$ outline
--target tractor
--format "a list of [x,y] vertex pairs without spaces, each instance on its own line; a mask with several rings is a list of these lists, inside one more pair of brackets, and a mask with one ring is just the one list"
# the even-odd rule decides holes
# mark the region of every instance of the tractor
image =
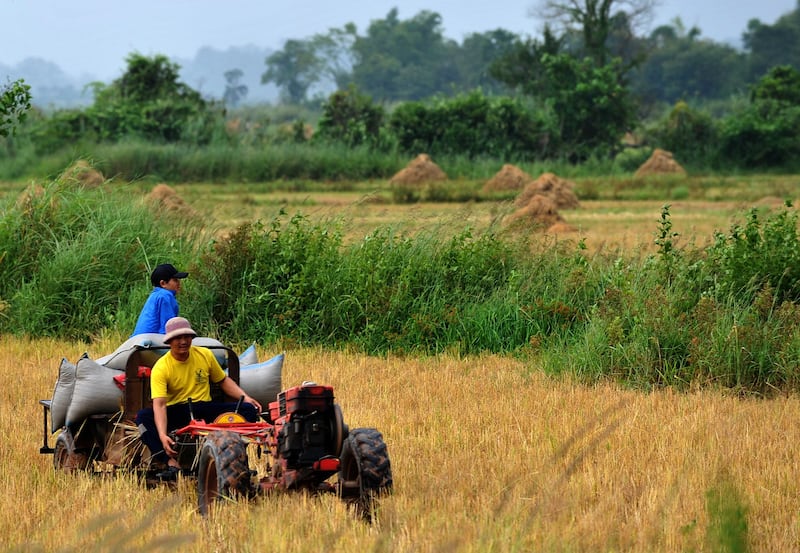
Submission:
[[[193,419],[188,425],[172,432],[183,477],[196,479],[199,513],[206,515],[218,499],[255,496],[262,493],[297,490],[315,493],[334,493],[368,520],[378,497],[392,490],[391,464],[382,434],[374,428],[348,428],[332,387],[307,381],[279,392],[257,422],[248,422],[236,411],[223,414],[213,421]],[[133,471],[149,485],[157,485],[156,468],[150,464],[149,453],[140,439],[134,419],[139,409],[151,406],[149,376],[154,362],[169,349],[165,344],[148,341],[131,348],[122,361],[125,368],[113,377],[121,391],[119,409],[115,412],[97,412],[76,421],[67,421],[57,432],[54,445],[50,448],[52,400],[40,400],[43,410],[43,443],[39,453],[53,455],[54,470],[98,472]],[[228,346],[208,346],[223,363],[229,377],[239,382],[240,367],[237,355]],[[229,401],[242,398],[223,398],[221,390],[212,387],[215,399]]]

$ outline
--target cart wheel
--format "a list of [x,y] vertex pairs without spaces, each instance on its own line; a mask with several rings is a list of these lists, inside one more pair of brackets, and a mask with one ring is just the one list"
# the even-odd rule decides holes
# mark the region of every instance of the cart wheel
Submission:
[[207,515],[214,502],[221,498],[234,499],[237,495],[248,496],[251,490],[250,475],[246,444],[238,433],[227,431],[215,431],[208,434],[201,447],[199,455],[198,472],[198,502],[199,510],[202,515]]
[[339,486],[339,494],[341,498],[355,507],[361,516],[370,519],[372,514],[374,501],[376,497],[390,492],[393,485],[390,462],[386,445],[380,432],[373,428],[358,428],[349,431],[349,435],[344,442],[340,459]]
[[70,473],[78,471],[86,471],[90,465],[90,457],[84,453],[76,451],[72,434],[69,428],[64,428],[58,436],[54,448],[53,462],[55,471],[62,471]]

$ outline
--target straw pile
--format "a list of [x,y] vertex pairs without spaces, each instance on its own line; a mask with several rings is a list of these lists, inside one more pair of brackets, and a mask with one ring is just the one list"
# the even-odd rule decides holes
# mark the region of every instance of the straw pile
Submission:
[[686,175],[686,171],[673,157],[672,153],[662,149],[656,148],[653,152],[648,160],[635,172],[634,177],[643,177],[655,175]]
[[391,185],[418,185],[427,183],[447,180],[448,178],[444,172],[438,165],[434,163],[428,155],[423,153],[419,155],[404,168],[393,176],[389,181]]
[[519,208],[523,208],[528,205],[532,198],[538,195],[544,196],[551,200],[558,209],[574,209],[579,207],[579,202],[577,197],[573,190],[575,184],[570,181],[561,178],[552,173],[544,173],[534,181],[528,183],[515,200],[514,205]]
[[194,209],[181,198],[173,188],[162,183],[155,186],[147,197],[147,201],[153,205],[159,210],[166,213],[176,214],[186,218],[196,218],[200,216]]
[[511,164],[505,164],[493,177],[486,182],[482,188],[482,192],[491,192],[515,190],[523,190],[527,184],[534,180],[532,177],[517,167]]
[[86,160],[80,159],[68,168],[60,175],[60,179],[63,183],[88,188],[96,188],[102,185],[105,181],[103,174],[91,166]]

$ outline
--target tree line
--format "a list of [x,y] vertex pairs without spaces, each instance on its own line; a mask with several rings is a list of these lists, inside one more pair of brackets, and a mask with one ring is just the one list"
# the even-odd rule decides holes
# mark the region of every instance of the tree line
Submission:
[[[129,54],[125,73],[110,84],[96,83],[91,107],[33,114],[16,137],[1,138],[0,160],[14,157],[27,148],[40,157],[71,146],[138,140],[158,144],[176,143],[260,147],[282,141],[312,144],[333,143],[385,152],[495,158],[507,161],[558,159],[573,162],[618,156],[622,149],[620,139],[627,133],[636,133],[640,145],[667,148],[685,163],[706,167],[791,167],[800,151],[799,51],[790,45],[800,44],[800,8],[786,14],[771,26],[752,19],[743,37],[744,51],[703,38],[698,28],[686,29],[678,18],[642,37],[638,32],[642,19],[652,12],[655,0],[545,1],[540,6],[547,23],[540,38],[521,37],[501,29],[468,35],[460,44],[443,36],[441,15],[426,10],[402,21],[396,9],[370,24],[363,36],[352,23],[306,39],[292,39],[266,59],[262,82],[278,85],[287,108],[296,110],[285,120],[235,109],[248,89],[240,84],[241,70],[226,71],[228,86],[223,103],[210,100],[179,80],[179,66],[162,55]],[[29,105],[19,93],[24,82],[5,86],[4,104],[7,115],[24,113]],[[315,124],[313,136],[306,129],[311,118]]]
[[546,0],[542,15],[548,22],[541,37],[521,36],[503,29],[468,34],[460,43],[444,36],[440,14],[425,10],[406,20],[399,19],[397,9],[391,9],[385,18],[374,20],[361,35],[353,23],[302,39],[287,39],[282,49],[268,56],[262,81],[277,84],[285,102],[299,103],[310,100],[314,91],[344,90],[351,84],[378,101],[420,100],[438,94],[451,94],[480,88],[488,94],[530,90],[537,79],[542,54],[568,54],[578,58],[588,57],[600,68],[617,58],[632,94],[647,103],[700,99],[723,99],[746,88],[777,64],[800,68],[800,11],[796,8],[770,25],[753,18],[742,34],[743,50],[703,37],[700,27],[686,27],[679,17],[645,35],[639,35],[640,20],[653,12],[654,0],[626,0],[566,2]]

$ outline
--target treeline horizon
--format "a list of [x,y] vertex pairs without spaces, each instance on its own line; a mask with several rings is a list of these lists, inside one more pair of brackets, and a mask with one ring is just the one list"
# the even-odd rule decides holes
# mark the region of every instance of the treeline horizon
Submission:
[[[242,102],[252,105],[273,102],[260,93],[261,102],[247,102],[248,94],[254,92],[253,82],[280,88],[282,101],[320,103],[332,92],[345,89],[351,84],[379,101],[417,100],[434,95],[452,95],[479,87],[490,94],[510,91],[491,69],[491,65],[504,56],[519,56],[546,39],[549,26],[542,36],[513,33],[502,28],[466,34],[461,41],[446,37],[443,32],[444,19],[434,11],[423,10],[407,20],[399,19],[395,8],[383,19],[373,20],[362,35],[352,23],[307,37],[294,37],[286,40],[280,50],[230,47],[233,54],[225,67],[226,54],[204,46],[197,53],[220,74],[207,75],[201,80],[216,83],[215,93],[203,92],[208,100],[233,100],[230,108]],[[800,39],[800,17],[796,9],[783,14],[772,25],[753,18],[740,34],[740,45],[705,37],[701,26],[687,27],[679,16],[654,28],[646,35],[637,36],[630,26],[634,22],[618,16],[609,41],[610,50],[624,59],[642,58],[631,76],[631,87],[648,107],[657,102],[673,103],[679,100],[720,100],[745,89],[775,65],[800,66],[798,55],[784,44]],[[407,66],[411,55],[417,68],[416,78],[427,77],[430,82],[416,83],[414,90],[396,89],[394,85],[376,84],[387,75],[374,60],[379,55],[394,63]],[[30,58],[32,70],[46,71],[49,79],[61,76],[70,89],[66,98],[75,105],[86,105],[92,101],[92,86],[82,92],[75,89],[75,78],[70,78],[55,64],[42,59]],[[38,86],[23,74],[14,74],[11,67],[0,65],[10,79],[23,78],[33,87],[35,107],[47,110],[59,105],[55,95],[58,85],[51,82],[44,88]],[[198,60],[182,60],[168,56],[190,84],[198,79]],[[574,28],[562,34],[572,52],[580,41]],[[393,51],[395,41],[413,45],[411,53]],[[264,55],[260,74],[253,56],[260,50]],[[191,73],[184,76],[184,63],[190,65]],[[433,69],[443,76],[435,81]]]
[[[94,103],[86,108],[31,112],[10,137],[0,138],[0,178],[15,179],[42,174],[43,168],[63,163],[53,175],[77,157],[99,159],[116,175],[131,179],[151,175],[168,180],[284,180],[288,179],[357,180],[388,177],[398,169],[396,160],[424,153],[440,159],[510,163],[543,161],[572,164],[612,160],[628,167],[644,162],[654,148],[666,149],[695,171],[796,170],[800,161],[800,60],[775,37],[800,39],[800,9],[789,13],[770,26],[752,19],[745,34],[747,53],[702,40],[697,29],[685,29],[679,19],[658,28],[647,37],[636,36],[636,14],[618,10],[619,2],[585,4],[587,12],[576,16],[557,0],[549,0],[549,6],[566,10],[552,19],[567,26],[545,27],[542,39],[524,39],[501,30],[468,36],[469,52],[442,37],[440,16],[424,10],[409,20],[399,20],[395,8],[382,20],[374,20],[362,37],[352,24],[306,40],[290,40],[267,59],[263,78],[283,91],[284,104],[265,108],[237,107],[247,92],[238,69],[225,72],[228,83],[224,102],[210,101],[180,79],[180,67],[163,55],[129,54],[125,73],[110,84],[94,83]],[[325,98],[307,99],[307,94],[322,78],[336,84],[336,91]],[[645,8],[651,0],[633,0]],[[255,163],[257,170],[240,171]]]

